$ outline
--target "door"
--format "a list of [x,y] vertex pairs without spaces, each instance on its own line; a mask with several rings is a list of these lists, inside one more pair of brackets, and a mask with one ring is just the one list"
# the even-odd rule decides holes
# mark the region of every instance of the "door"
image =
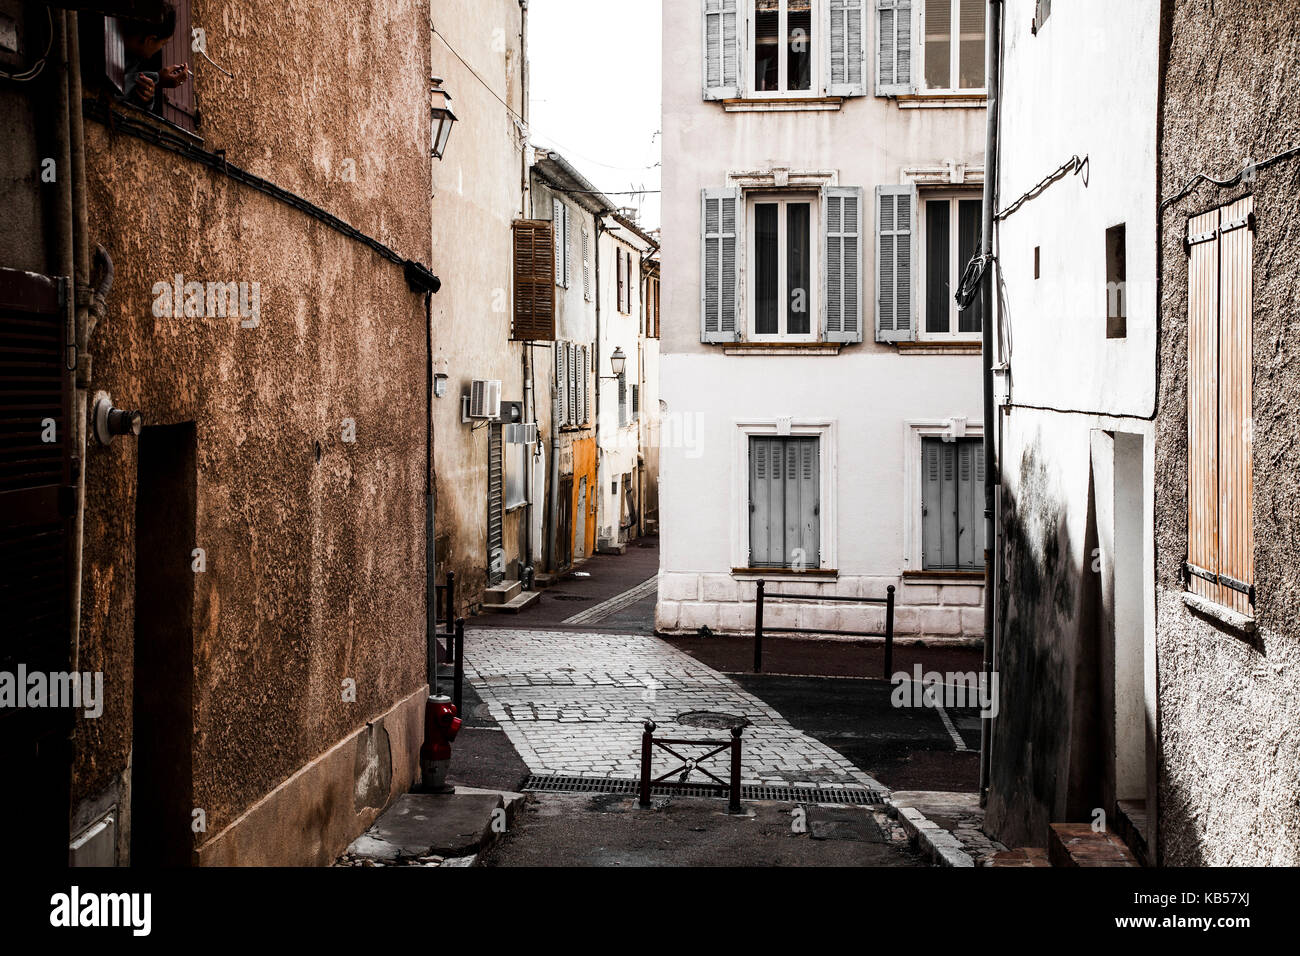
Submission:
[[581,476],[579,480],[578,497],[576,512],[580,517],[575,530],[575,537],[574,552],[577,557],[586,558],[586,522],[585,518],[587,505],[587,476]]
[[558,524],[556,536],[557,548],[556,570],[561,570],[570,566],[573,561],[573,480],[571,475],[563,475],[560,480],[558,500]]
[[[61,673],[70,670],[70,620],[72,524],[75,510],[72,392],[66,347],[67,303],[64,280],[16,270],[0,269],[0,670],[14,675],[20,665],[28,672]],[[0,708],[0,759],[7,780],[0,791],[0,836],[18,857],[45,866],[66,866],[68,854],[72,709],[44,708]]]

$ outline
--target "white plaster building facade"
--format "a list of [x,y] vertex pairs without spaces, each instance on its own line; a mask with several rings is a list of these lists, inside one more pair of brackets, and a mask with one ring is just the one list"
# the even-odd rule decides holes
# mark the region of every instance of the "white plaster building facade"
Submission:
[[[884,597],[888,586],[898,587],[897,632],[957,639],[982,634],[983,558],[979,315],[958,312],[952,295],[978,241],[985,127],[983,0],[705,0],[664,5],[664,184],[662,332],[661,565],[657,627],[666,632],[752,630],[756,579],[819,595]],[[883,607],[813,602],[767,608],[768,626],[881,630]]]
[[[996,232],[999,356],[1000,560],[996,663],[1004,702],[993,728],[989,830],[1009,845],[1043,845],[1051,822],[1086,821],[1095,806],[1115,818],[1119,805],[1154,810],[1156,685],[1153,549],[1154,429],[1157,333],[1157,140],[1160,4],[1111,0],[1051,6],[1028,0],[1008,0],[1003,6],[1003,102],[1000,128],[999,223]],[[1018,208],[1015,201],[1065,164],[1072,163],[1049,185]],[[1135,812],[1139,827],[1155,816]]]

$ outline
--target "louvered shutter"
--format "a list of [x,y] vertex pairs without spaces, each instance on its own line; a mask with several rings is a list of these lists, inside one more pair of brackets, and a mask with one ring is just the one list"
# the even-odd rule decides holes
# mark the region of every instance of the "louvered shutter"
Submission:
[[567,369],[569,420],[569,424],[576,425],[581,423],[579,387],[578,358],[578,347],[570,342],[566,349],[568,365]]
[[804,568],[820,568],[820,509],[819,440],[815,438],[784,438],[750,437],[750,458],[750,565],[755,566],[787,567],[800,562]]
[[558,342],[555,345],[555,410],[558,428],[569,424],[568,415],[568,401],[569,393],[567,377],[568,364],[567,359],[567,344]]
[[882,342],[915,340],[916,328],[913,290],[915,286],[914,267],[915,220],[917,204],[916,189],[914,185],[876,187],[876,340]]
[[579,364],[578,385],[580,395],[579,399],[578,424],[585,425],[589,422],[589,349],[584,345],[579,350]]
[[740,189],[715,188],[702,190],[701,256],[701,339],[705,342],[730,342],[738,339],[742,306],[741,277],[743,270],[743,198]]
[[862,189],[855,187],[832,187],[825,191],[825,216],[824,255],[826,264],[824,301],[826,340],[832,342],[860,342],[862,338],[861,293]]
[[[1189,500],[1188,563],[1212,575],[1217,575],[1219,554],[1218,433],[1218,355],[1219,210],[1189,220],[1189,310],[1188,333],[1189,376],[1188,389],[1188,494]],[[1219,602],[1221,587],[1215,582],[1192,574],[1187,582],[1190,592]]]
[[915,91],[913,80],[912,9],[911,0],[876,0],[877,20],[877,61],[876,96],[893,96],[909,94]]
[[865,95],[867,91],[866,70],[866,0],[826,0],[825,33],[830,39],[829,74],[826,91],[832,96],[852,96]]
[[967,571],[983,567],[983,514],[984,462],[982,442],[964,441],[957,444],[956,532],[957,567]]
[[503,549],[503,517],[504,505],[503,482],[504,461],[502,425],[497,422],[489,425],[488,448],[489,463],[487,498],[487,546],[488,556],[487,583],[490,588],[504,581],[504,561],[501,553]]
[[590,239],[588,230],[584,227],[582,231],[582,260],[584,297],[586,301],[592,301],[591,277],[590,262]]
[[563,213],[564,235],[563,241],[564,259],[563,285],[567,290],[571,285],[572,274],[571,263],[572,248],[571,237],[571,212],[567,206],[562,206]]
[[703,0],[703,97],[707,100],[731,99],[740,96],[741,53],[742,43],[741,19],[738,12],[738,0]]
[[564,208],[562,202],[557,198],[553,198],[552,223],[554,246],[554,283],[562,288],[565,284],[564,279]]
[[552,340],[555,336],[555,307],[554,238],[552,223],[544,220],[519,220],[512,224],[514,251],[514,315],[512,338],[519,340]]

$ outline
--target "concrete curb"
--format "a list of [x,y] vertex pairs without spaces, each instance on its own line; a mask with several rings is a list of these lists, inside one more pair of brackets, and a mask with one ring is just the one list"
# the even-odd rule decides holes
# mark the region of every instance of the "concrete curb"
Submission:
[[947,867],[972,868],[976,866],[975,860],[965,849],[962,843],[950,832],[927,818],[916,808],[896,805],[887,797],[886,804],[915,843],[918,850],[935,865]]

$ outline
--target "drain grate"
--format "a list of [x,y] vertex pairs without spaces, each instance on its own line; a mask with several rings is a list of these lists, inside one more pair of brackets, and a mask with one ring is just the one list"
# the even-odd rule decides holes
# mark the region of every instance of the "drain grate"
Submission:
[[[775,802],[867,805],[883,803],[882,795],[870,789],[848,789],[837,787],[805,787],[754,785],[741,785],[742,800],[758,800]],[[561,793],[605,793],[637,795],[639,783],[635,779],[604,778],[558,775],[529,775],[523,786],[523,791]],[[713,785],[661,783],[653,786],[651,791],[654,796],[721,797],[726,795],[727,788]]]

